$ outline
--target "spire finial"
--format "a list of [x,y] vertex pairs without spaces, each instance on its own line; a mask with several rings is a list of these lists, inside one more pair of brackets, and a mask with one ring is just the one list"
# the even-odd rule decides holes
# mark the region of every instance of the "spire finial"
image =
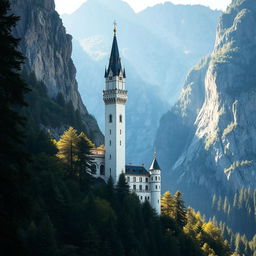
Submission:
[[117,28],[117,23],[115,19],[113,25],[114,23],[114,33],[116,36]]
[[158,153],[154,152],[154,159],[156,159],[157,154]]

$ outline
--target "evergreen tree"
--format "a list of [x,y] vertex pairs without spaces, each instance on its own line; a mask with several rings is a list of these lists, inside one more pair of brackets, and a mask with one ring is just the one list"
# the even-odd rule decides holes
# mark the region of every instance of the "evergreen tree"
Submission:
[[68,165],[68,170],[69,174],[74,174],[75,161],[77,160],[77,151],[78,153],[77,145],[79,138],[77,134],[77,131],[72,127],[71,127],[66,131],[64,133],[60,139],[57,143],[57,147],[59,151],[58,150],[57,157],[59,157],[65,163]]
[[187,222],[187,216],[186,218],[187,210],[185,206],[184,202],[182,198],[182,195],[180,191],[177,191],[174,196],[174,218],[176,221],[179,227],[181,227],[181,228],[185,226]]
[[26,105],[24,99],[24,95],[28,92],[28,88],[21,78],[20,73],[21,67],[24,60],[23,56],[17,49],[19,40],[13,37],[11,33],[16,24],[19,19],[18,17],[10,13],[10,5],[8,0],[1,0],[0,3],[0,110],[1,114],[0,123],[0,209],[0,250],[4,251],[8,250],[9,254],[18,254],[14,252],[17,248],[19,256],[22,255],[22,249],[18,248],[20,243],[16,232],[18,222],[25,217],[27,205],[25,203],[23,195],[23,187],[26,177],[25,167],[27,162],[27,156],[24,152],[23,145],[25,119],[19,114],[19,110]]
[[173,214],[173,210],[174,204],[173,197],[172,197],[170,192],[168,191],[166,192],[165,192],[161,199],[161,213],[164,215],[166,215],[173,218],[174,217]]
[[119,199],[123,200],[129,193],[129,186],[127,182],[126,183],[125,175],[122,173],[119,177],[119,179],[117,185],[117,195]]
[[92,163],[93,158],[89,156],[91,155],[90,151],[94,146],[94,145],[82,131],[78,137],[76,148],[77,148],[77,162],[78,172],[81,177],[88,169],[90,170]]

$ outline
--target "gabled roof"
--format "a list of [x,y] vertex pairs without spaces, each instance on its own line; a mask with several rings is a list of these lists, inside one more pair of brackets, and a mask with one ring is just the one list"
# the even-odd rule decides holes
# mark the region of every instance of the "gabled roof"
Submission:
[[161,170],[161,169],[156,159],[156,157],[155,157],[149,169],[150,170]]
[[126,165],[125,168],[125,174],[130,175],[137,175],[150,176],[149,172],[142,166],[138,166]]
[[[111,70],[113,76],[118,76],[122,70],[121,59],[119,53],[119,52],[116,35],[115,33],[114,36],[113,40],[111,53],[110,57],[109,64],[108,68],[105,73],[105,79],[109,74]],[[124,79],[125,77],[125,72],[123,75]]]

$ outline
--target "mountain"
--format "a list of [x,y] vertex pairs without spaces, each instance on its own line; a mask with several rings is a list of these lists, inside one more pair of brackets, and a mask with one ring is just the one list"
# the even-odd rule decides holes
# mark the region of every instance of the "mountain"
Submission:
[[[127,105],[127,147],[127,162],[141,164],[141,160],[148,164],[153,152],[152,148],[158,124],[160,118],[176,100],[188,70],[205,55],[211,52],[215,36],[215,30],[220,12],[201,6],[195,6],[175,5],[167,3],[149,8],[137,14],[132,10],[128,4],[120,0],[105,1],[101,0],[89,0],[72,14],[62,16],[66,29],[74,38],[74,44],[73,59],[78,71],[78,80],[82,96],[90,112],[96,116],[101,128],[104,128],[104,105],[102,99],[102,91],[104,87],[104,68],[108,61],[113,33],[113,20],[116,19],[118,24],[117,37],[123,63],[127,72],[127,88],[129,93]],[[89,68],[90,72],[83,72]]]
[[[20,47],[21,51],[26,58],[25,64],[25,68],[28,73],[33,73],[38,81],[42,82],[46,87],[48,96],[54,100],[61,95],[64,99],[66,103],[71,102],[75,111],[77,110],[81,116],[82,121],[88,134],[90,134],[95,143],[99,145],[103,142],[103,137],[99,129],[95,118],[90,115],[83,103],[79,93],[76,78],[76,70],[71,58],[72,48],[72,37],[66,33],[65,29],[59,16],[55,9],[54,0],[35,0],[37,1],[27,0],[22,1],[16,0],[11,0],[11,6],[12,10],[16,15],[20,16],[20,20],[14,31],[16,37],[21,38]],[[64,127],[57,127],[63,132]],[[65,123],[66,128],[71,123]],[[54,128],[50,126],[48,129]]]
[[[256,97],[255,85],[256,81],[255,68],[256,46],[256,32],[250,28],[256,27],[256,6],[254,0],[235,0],[222,16],[218,25],[215,45],[212,54],[191,70],[188,76],[180,97],[173,109],[162,117],[155,143],[159,153],[159,158],[165,163],[165,167],[168,171],[165,175],[166,179],[164,186],[174,190],[179,189],[183,190],[187,199],[192,206],[205,210],[208,201],[214,193],[221,195],[230,194],[244,187],[256,188],[255,161],[256,151],[255,130],[255,122],[256,118],[254,109]],[[200,195],[201,200],[197,200]]]

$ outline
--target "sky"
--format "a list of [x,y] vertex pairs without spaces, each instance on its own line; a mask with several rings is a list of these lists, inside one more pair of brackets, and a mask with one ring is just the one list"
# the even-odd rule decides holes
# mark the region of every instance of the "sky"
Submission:
[[[209,7],[213,9],[216,9],[225,10],[227,6],[231,1],[232,0],[171,0],[169,1],[175,4],[201,4]],[[71,13],[73,12],[80,7],[83,3],[87,1],[88,0],[55,0],[56,8],[56,9],[60,14],[67,13]],[[128,3],[129,3],[132,8],[137,12],[142,10],[146,8],[147,7],[152,6],[158,3],[163,3],[167,0],[123,0]]]

